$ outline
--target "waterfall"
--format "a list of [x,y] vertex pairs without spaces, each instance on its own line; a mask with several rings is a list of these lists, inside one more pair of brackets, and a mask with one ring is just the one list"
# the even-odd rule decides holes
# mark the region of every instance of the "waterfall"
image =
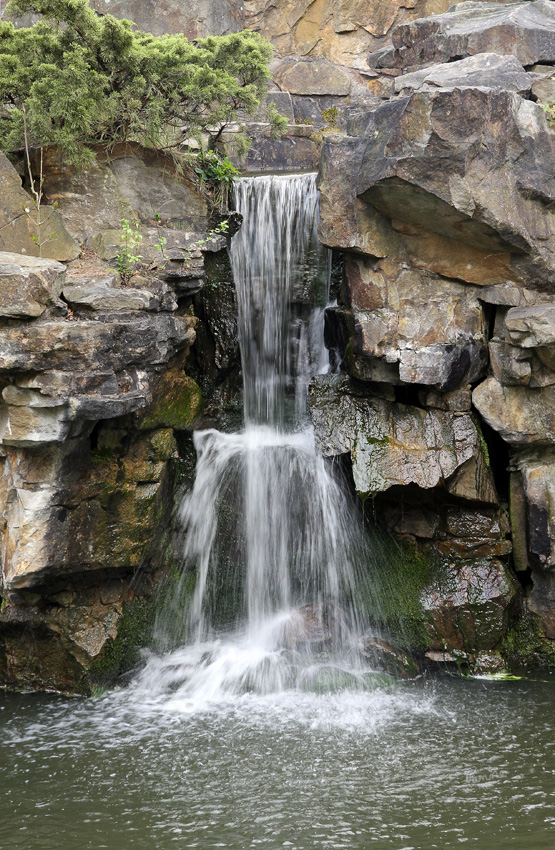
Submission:
[[265,692],[294,687],[318,687],[324,670],[340,676],[359,676],[360,617],[355,602],[355,561],[363,556],[361,525],[341,485],[317,451],[306,408],[310,376],[329,368],[323,340],[323,310],[329,295],[330,257],[317,241],[318,201],[315,174],[290,176],[241,178],[235,185],[236,205],[245,222],[232,243],[231,260],[238,294],[239,336],[243,370],[245,427],[241,432],[228,434],[212,429],[194,433],[197,465],[195,485],[181,505],[180,518],[185,534],[182,577],[158,623],[167,646],[182,644],[157,670],[158,679],[200,700],[250,690]]

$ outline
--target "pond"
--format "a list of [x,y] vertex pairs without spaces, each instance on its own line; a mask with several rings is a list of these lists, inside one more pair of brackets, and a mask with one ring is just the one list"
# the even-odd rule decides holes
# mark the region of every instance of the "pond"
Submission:
[[228,696],[198,704],[165,693],[156,695],[136,683],[91,699],[69,699],[50,695],[1,695],[0,703],[0,847],[15,850],[122,850],[181,850],[197,848],[318,850],[322,848],[375,848],[379,850],[417,850],[465,846],[487,850],[520,847],[551,850],[555,842],[555,682],[547,675],[544,680],[496,681],[446,678],[398,683],[393,688],[359,693],[312,694],[289,690],[278,694]]

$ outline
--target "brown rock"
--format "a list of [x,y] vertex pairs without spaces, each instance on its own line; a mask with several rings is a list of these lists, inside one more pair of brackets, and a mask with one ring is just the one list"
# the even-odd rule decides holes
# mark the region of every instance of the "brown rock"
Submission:
[[351,88],[351,82],[348,75],[340,68],[327,60],[322,58],[318,59],[305,58],[283,61],[274,72],[273,78],[276,84],[281,88],[293,94],[314,95],[326,95],[345,96],[349,95]]

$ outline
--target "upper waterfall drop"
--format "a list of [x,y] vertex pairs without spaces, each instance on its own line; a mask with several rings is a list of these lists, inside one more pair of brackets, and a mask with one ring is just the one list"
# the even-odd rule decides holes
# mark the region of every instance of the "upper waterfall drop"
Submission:
[[258,424],[289,430],[305,420],[308,382],[311,375],[327,370],[329,362],[323,339],[323,310],[328,300],[331,268],[330,251],[319,244],[317,233],[319,214],[319,193],[316,186],[316,174],[246,177],[235,181],[234,196],[237,210],[243,217],[243,225],[233,239],[230,256],[238,298],[239,334],[243,374],[245,425]]

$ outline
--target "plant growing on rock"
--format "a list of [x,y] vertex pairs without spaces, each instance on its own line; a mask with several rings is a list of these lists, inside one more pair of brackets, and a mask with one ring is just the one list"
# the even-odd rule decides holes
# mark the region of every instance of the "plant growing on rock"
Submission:
[[[39,161],[39,174],[36,180],[33,174],[27,132],[26,111],[23,107],[23,118],[25,153],[25,157],[29,180],[29,186],[32,197],[31,202],[34,212],[27,206],[23,206],[23,212],[34,228],[35,233],[31,235],[31,239],[38,248],[38,257],[42,257],[42,246],[56,238],[56,234],[52,232],[45,236],[43,229],[53,214],[50,210],[44,219],[42,206],[44,181],[43,166],[43,147],[40,148]],[[55,211],[58,205],[56,201],[51,209]]]
[[156,36],[135,30],[133,22],[95,13],[87,0],[12,0],[6,10],[13,15],[41,14],[34,26],[18,28],[6,20],[0,21],[0,146],[5,152],[20,149],[24,143],[23,111],[25,107],[30,146],[57,145],[72,163],[82,166],[94,158],[94,145],[108,148],[116,143],[132,140],[161,149],[179,149],[184,138],[198,138],[207,130],[217,136],[241,109],[252,115],[266,92],[272,47],[262,36],[251,31],[190,41],[182,34]]
[[226,156],[222,158],[213,150],[204,151],[200,150],[196,158],[194,168],[200,186],[208,189],[213,205],[221,210],[227,208],[231,188],[234,180],[240,173]]
[[142,256],[138,253],[143,237],[139,230],[139,222],[135,221],[133,229],[129,220],[122,218],[121,223],[122,230],[121,231],[120,250],[116,257],[116,266],[123,282],[128,282],[134,270],[136,264],[142,260]]
[[278,138],[285,133],[288,123],[288,119],[279,113],[274,102],[271,102],[268,107],[267,112],[267,116],[270,127],[269,133],[271,138]]

